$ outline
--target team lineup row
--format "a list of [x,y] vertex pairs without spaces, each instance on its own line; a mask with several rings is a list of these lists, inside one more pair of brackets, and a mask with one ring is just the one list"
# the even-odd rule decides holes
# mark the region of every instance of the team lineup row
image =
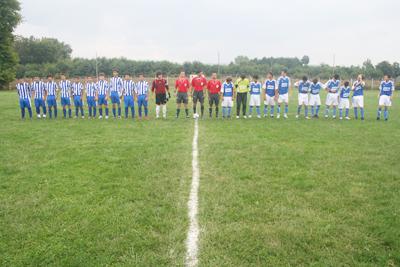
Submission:
[[[155,95],[156,109],[156,118],[160,118],[160,112],[165,119],[167,115],[167,109],[166,104],[171,96],[168,82],[161,73],[157,74],[150,87],[143,75],[139,75],[138,81],[134,82],[128,73],[123,79],[118,75],[118,71],[114,69],[112,78],[106,81],[104,73],[100,73],[96,82],[91,76],[84,81],[85,85],[78,79],[67,80],[65,75],[61,75],[60,83],[56,83],[50,74],[47,78],[47,82],[42,81],[36,76],[31,84],[24,79],[19,79],[16,86],[21,110],[21,117],[25,119],[25,109],[27,109],[31,119],[32,117],[31,98],[33,98],[38,118],[46,118],[48,110],[49,118],[57,117],[57,100],[59,94],[64,118],[72,118],[71,98],[75,107],[75,117],[80,116],[84,119],[83,100],[85,95],[90,119],[97,117],[97,108],[99,112],[99,119],[103,118],[103,107],[105,112],[105,119],[109,117],[108,101],[111,100],[113,118],[121,118],[121,99],[124,103],[125,115],[127,119],[130,111],[131,117],[135,119],[135,99],[137,103],[139,120],[143,117],[148,118],[148,104],[150,91]],[[273,118],[275,113],[275,105],[277,105],[276,117],[280,119],[281,111],[283,105],[283,117],[288,119],[289,95],[291,81],[284,70],[276,81],[272,73],[268,73],[265,82],[261,83],[258,76],[254,75],[251,81],[243,74],[234,83],[229,76],[223,83],[217,79],[217,74],[213,73],[209,81],[201,71],[189,80],[183,71],[175,82],[175,93],[177,105],[176,118],[179,117],[182,104],[184,105],[186,117],[189,117],[188,100],[191,96],[193,100],[193,118],[204,117],[204,101],[207,92],[209,107],[209,117],[213,117],[213,110],[215,106],[215,117],[218,118],[220,102],[222,107],[222,118],[231,118],[232,108],[236,99],[236,119],[242,114],[243,118],[251,117],[255,107],[257,117],[261,118],[260,105],[264,103],[264,117],[269,116]],[[334,75],[327,83],[323,84],[317,79],[310,80],[305,76],[293,85],[298,89],[298,102],[296,119],[300,116],[303,106],[305,119],[310,119],[309,111],[311,107],[311,117],[318,118],[321,104],[320,91],[327,90],[324,116],[336,118],[338,107],[340,119],[349,119],[350,98],[354,109],[354,118],[358,119],[360,110],[360,118],[364,121],[364,94],[365,84],[363,75],[359,75],[351,87],[347,80],[342,84],[338,75]],[[380,84],[377,117],[379,121],[383,109],[384,119],[388,121],[388,109],[392,103],[395,86],[389,75],[385,75]],[[247,111],[247,98],[250,94],[248,114]],[[200,103],[200,115],[197,111],[197,103]]]

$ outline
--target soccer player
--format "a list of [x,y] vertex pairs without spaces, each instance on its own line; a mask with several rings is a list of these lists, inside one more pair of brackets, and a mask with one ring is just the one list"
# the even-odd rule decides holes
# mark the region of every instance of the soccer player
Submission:
[[281,72],[281,76],[279,77],[277,81],[278,99],[277,101],[278,103],[277,117],[279,120],[280,116],[281,108],[281,104],[283,103],[285,104],[284,113],[284,119],[288,118],[287,113],[288,115],[288,110],[289,94],[290,86],[291,84],[290,79],[287,75],[287,71],[286,70],[282,70]]
[[190,88],[190,84],[188,79],[187,79],[184,71],[182,71],[179,76],[179,77],[175,82],[175,91],[177,107],[176,114],[176,118],[178,118],[180,113],[181,105],[183,102],[187,119],[189,117],[188,104],[188,89]]
[[360,108],[361,121],[362,120],[364,120],[364,98],[363,94],[365,86],[364,77],[361,73],[357,78],[357,81],[354,82],[352,89],[353,92],[352,103],[354,110],[355,119],[358,119],[358,108]]
[[221,82],[217,78],[217,73],[212,73],[211,78],[212,79],[208,81],[207,86],[208,91],[209,107],[209,117],[212,118],[212,110],[214,103],[215,105],[215,110],[216,118],[218,118],[219,112],[219,105],[221,86],[222,86]]
[[46,97],[46,93],[45,86],[44,82],[41,81],[38,76],[35,76],[34,79],[33,83],[31,85],[31,89],[34,93],[34,100],[37,116],[37,118],[41,118],[41,115],[40,108],[42,108],[43,116],[43,118],[46,118],[46,113],[47,113],[45,101]]
[[123,90],[124,100],[125,116],[126,120],[128,117],[128,113],[130,107],[131,110],[131,115],[133,120],[135,117],[134,101],[135,89],[135,84],[132,80],[129,74],[125,74],[125,78],[123,82]]
[[249,112],[249,118],[253,117],[252,116],[253,107],[256,106],[257,118],[261,118],[260,110],[261,94],[262,86],[260,82],[258,80],[258,75],[254,75],[253,77],[253,81],[250,84],[250,93]]
[[84,118],[83,103],[83,98],[82,100],[83,92],[83,85],[80,81],[79,78],[75,78],[73,79],[72,88],[72,93],[74,102],[75,110],[75,118],[78,118],[78,108],[80,111],[82,120]]
[[233,106],[234,96],[235,91],[234,89],[234,85],[232,82],[232,78],[228,77],[221,87],[221,93],[223,98],[222,103],[222,114],[224,119],[227,118],[231,118],[231,110]]
[[332,118],[335,119],[336,117],[336,109],[338,105],[339,91],[340,84],[339,75],[335,74],[333,78],[327,82],[325,86],[328,93],[327,94],[326,102],[325,119],[329,117],[330,110],[331,105],[333,109],[333,113]]
[[99,81],[98,81],[96,86],[98,91],[97,90],[98,97],[99,115],[99,119],[102,119],[103,117],[103,107],[105,107],[105,119],[108,119],[109,112],[108,105],[108,101],[109,87],[107,81],[106,82],[104,73],[100,73],[99,76]]
[[116,118],[116,104],[118,107],[118,118],[121,118],[121,110],[120,99],[122,95],[123,82],[121,77],[118,76],[118,72],[115,68],[112,72],[113,76],[110,80],[109,86],[111,102],[112,102],[112,110],[114,118]]
[[136,83],[135,90],[135,94],[137,95],[138,111],[139,119],[142,119],[142,105],[144,108],[145,117],[147,120],[148,116],[148,101],[149,87],[148,82],[144,80],[144,77],[142,73],[141,75],[140,73],[138,82]]
[[196,111],[197,107],[197,103],[199,100],[201,107],[201,118],[203,118],[204,114],[204,90],[207,85],[207,81],[202,71],[199,71],[197,76],[192,79],[191,83],[192,87],[193,107],[193,117],[195,118],[199,117],[199,116]]
[[32,115],[31,100],[30,102],[31,96],[30,85],[23,79],[19,79],[17,84],[16,85],[17,92],[19,97],[19,101],[21,112],[21,118],[25,120],[25,107],[28,111],[30,119],[32,119]]
[[349,115],[349,111],[350,103],[349,98],[351,90],[350,85],[349,87],[350,83],[347,81],[345,81],[344,86],[341,87],[340,92],[339,112],[339,119],[342,120],[343,118],[343,108],[345,108],[345,118],[346,120],[350,120]]
[[86,98],[88,107],[89,119],[94,118],[96,118],[96,108],[97,92],[97,88],[96,83],[93,82],[93,80],[91,76],[89,76],[87,77],[86,88]]
[[268,106],[270,106],[270,117],[273,118],[274,116],[275,99],[277,95],[277,89],[276,82],[273,78],[273,76],[272,72],[268,72],[266,81],[265,82],[263,86],[263,88],[265,91],[264,110],[264,117],[267,117],[268,110]]
[[47,78],[48,80],[46,84],[45,83],[45,88],[47,95],[46,100],[49,111],[49,117],[52,118],[52,108],[54,108],[54,117],[57,118],[57,93],[58,87],[57,83],[53,81],[53,79],[52,75],[48,75]]
[[237,108],[236,109],[236,118],[239,119],[240,117],[240,109],[242,106],[242,110],[243,118],[247,118],[246,114],[247,104],[247,95],[249,91],[250,82],[243,73],[236,81],[235,83]]
[[388,108],[392,105],[393,93],[395,89],[394,81],[390,80],[391,76],[386,74],[381,82],[379,89],[380,89],[379,98],[379,106],[377,114],[377,120],[380,120],[382,108],[384,107],[384,118],[386,122],[388,119]]
[[60,76],[61,80],[59,83],[59,87],[61,91],[61,103],[63,110],[63,117],[66,118],[67,114],[66,108],[68,105],[68,113],[70,119],[72,115],[71,106],[71,99],[70,101],[71,93],[71,83],[68,79],[67,81],[66,78],[65,74],[61,74]]
[[[320,95],[320,91],[325,88],[325,85],[320,82],[319,81],[316,77],[311,84],[310,87],[310,95],[309,104],[311,107],[311,116],[318,119],[319,117],[319,111],[321,103]],[[314,114],[314,110],[315,108],[315,112]]]
[[311,82],[308,80],[307,76],[303,76],[301,81],[299,81],[295,83],[295,87],[298,87],[298,106],[297,111],[296,118],[299,118],[301,111],[302,106],[304,105],[305,113],[305,119],[309,119],[308,115],[309,95],[308,95],[310,91],[311,86]]
[[156,105],[156,118],[158,119],[160,116],[160,108],[162,107],[163,118],[166,119],[167,115],[167,109],[166,105],[167,101],[167,92],[169,98],[170,96],[168,81],[167,80],[163,78],[163,76],[161,72],[157,72],[156,75],[156,79],[153,81],[152,86],[152,93],[155,93]]

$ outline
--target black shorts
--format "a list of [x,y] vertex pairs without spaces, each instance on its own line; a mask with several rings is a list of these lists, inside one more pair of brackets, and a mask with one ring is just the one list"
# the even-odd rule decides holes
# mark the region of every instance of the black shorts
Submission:
[[166,97],[166,93],[159,93],[161,94],[156,94],[156,105],[162,105],[166,104],[167,101]]
[[194,104],[196,104],[198,100],[201,104],[204,104],[204,92],[202,91],[194,91],[193,94],[193,100]]
[[219,105],[219,101],[220,97],[218,93],[214,94],[210,94],[209,97],[209,105],[212,106],[213,106],[214,103],[217,107]]
[[182,104],[180,103],[188,104],[188,94],[185,92],[178,92],[177,95],[177,101],[176,99],[177,104]]

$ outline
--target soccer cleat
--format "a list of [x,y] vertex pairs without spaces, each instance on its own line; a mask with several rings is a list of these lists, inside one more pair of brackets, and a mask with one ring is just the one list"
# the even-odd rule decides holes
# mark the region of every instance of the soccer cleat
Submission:
[[325,114],[325,118],[328,118],[330,116],[326,115]]
[[299,117],[298,113],[296,116],[296,119],[300,118]]
[[385,121],[388,121],[388,118],[385,118]]
[[343,117],[339,117],[340,120],[343,120]]
[[105,115],[105,119],[108,119],[110,117],[106,116]]
[[80,117],[83,119],[86,117],[82,116]]
[[[248,118],[252,118],[252,115],[249,115]],[[246,118],[246,116],[243,117]]]
[[74,115],[74,119],[77,119],[79,117],[75,116]]
[[262,115],[265,117],[263,118],[267,118],[267,114]]
[[332,119],[336,119],[336,116],[332,116]]
[[261,119],[261,116],[259,115],[256,116],[258,117],[256,118]]
[[237,116],[236,115],[236,119],[239,119],[241,117]]
[[346,116],[345,118],[346,120],[350,120],[350,117]]
[[41,117],[40,113],[39,115],[38,113],[37,118],[40,119]]
[[307,116],[304,118],[308,120],[311,118]]
[[242,117],[245,119],[247,119],[247,116],[245,115]]
[[274,115],[270,115],[270,118],[274,118]]
[[118,116],[118,119],[121,119],[121,116]]
[[280,117],[280,113],[277,114],[277,119],[281,118]]
[[101,119],[103,118],[101,114],[98,118]]
[[288,117],[286,113],[284,115],[285,120],[286,119],[288,118]]
[[46,114],[42,114],[44,115],[41,117],[46,118]]
[[377,117],[377,120],[380,120],[380,117]]
[[364,121],[364,117],[362,117],[361,120]]

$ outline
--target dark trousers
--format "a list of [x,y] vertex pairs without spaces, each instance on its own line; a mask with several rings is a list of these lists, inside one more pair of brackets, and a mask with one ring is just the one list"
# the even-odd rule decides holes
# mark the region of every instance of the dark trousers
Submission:
[[241,115],[240,114],[240,109],[241,105],[243,107],[242,110],[243,115],[246,115],[247,98],[247,92],[245,93],[239,93],[238,91],[237,96],[237,116]]

